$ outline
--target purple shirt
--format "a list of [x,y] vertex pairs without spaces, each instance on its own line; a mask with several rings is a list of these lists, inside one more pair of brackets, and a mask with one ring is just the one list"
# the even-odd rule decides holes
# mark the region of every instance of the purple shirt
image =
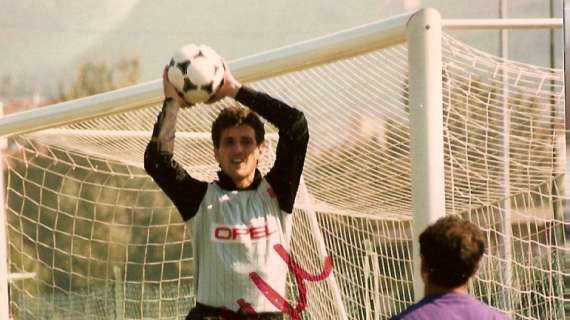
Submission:
[[466,320],[505,320],[509,318],[469,295],[465,294],[452,292],[443,294],[433,295],[425,297],[417,303],[412,305],[400,314],[393,317],[392,320],[416,320],[433,319]]

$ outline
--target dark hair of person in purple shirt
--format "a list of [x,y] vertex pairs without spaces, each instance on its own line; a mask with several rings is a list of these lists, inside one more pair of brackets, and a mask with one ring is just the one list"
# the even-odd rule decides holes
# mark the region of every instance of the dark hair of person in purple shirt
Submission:
[[483,233],[477,226],[470,222],[459,218],[455,216],[446,216],[427,228],[420,236],[419,240],[420,246],[420,252],[422,260],[422,273],[426,276],[429,283],[444,288],[454,288],[464,284],[474,275],[478,268],[479,262],[485,250],[485,238]]
[[403,312],[393,317],[392,320],[416,320],[429,319],[470,320],[501,320],[509,318],[473,297],[469,295],[467,285],[470,278],[475,275],[479,267],[479,263],[485,251],[485,235],[476,225],[456,216],[444,216],[428,227],[419,237],[421,260],[421,267],[422,279],[425,285],[425,295],[423,299],[409,307]]

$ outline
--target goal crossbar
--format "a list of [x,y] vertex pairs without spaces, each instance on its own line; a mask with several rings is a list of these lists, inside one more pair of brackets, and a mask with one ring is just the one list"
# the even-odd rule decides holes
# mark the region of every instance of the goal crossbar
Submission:
[[[406,24],[412,14],[405,14],[398,16],[346,30],[312,40],[306,41],[231,61],[228,63],[235,77],[243,82],[255,81],[315,65],[331,62],[400,43],[406,40]],[[150,105],[159,103],[163,96],[161,80],[154,80],[145,83],[79,99],[55,104],[47,107],[23,112],[6,117],[0,118],[0,136],[26,133],[109,115],[133,110]]]
[[[395,45],[406,40],[406,26],[413,13],[408,13],[366,24],[339,32],[230,61],[229,65],[236,78],[243,82],[256,81],[319,64],[329,63],[367,52]],[[0,136],[21,134],[113,114],[134,110],[153,104],[159,103],[162,98],[162,90],[161,79],[75,100],[55,104],[43,108],[31,110],[0,118]],[[450,19],[442,20],[442,30],[498,29],[561,28],[562,19]]]

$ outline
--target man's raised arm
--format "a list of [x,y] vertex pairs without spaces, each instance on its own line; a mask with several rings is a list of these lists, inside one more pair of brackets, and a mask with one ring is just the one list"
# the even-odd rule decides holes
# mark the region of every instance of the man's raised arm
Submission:
[[289,213],[292,212],[303,168],[305,156],[309,139],[309,132],[307,122],[304,115],[301,111],[289,106],[285,103],[266,94],[245,86],[238,91],[235,99],[253,110],[278,128],[279,132],[279,140],[276,152],[276,159],[274,165],[266,177],[267,180],[274,190],[277,196],[281,209]]
[[153,131],[152,137],[146,148],[144,156],[144,166],[146,171],[173,202],[178,209],[184,220],[192,218],[196,213],[200,203],[207,190],[207,183],[192,178],[184,168],[173,159],[174,143],[177,114],[184,103],[178,96],[176,91],[168,81],[165,74],[163,76],[163,84],[165,88],[165,98],[162,109],[157,118]]

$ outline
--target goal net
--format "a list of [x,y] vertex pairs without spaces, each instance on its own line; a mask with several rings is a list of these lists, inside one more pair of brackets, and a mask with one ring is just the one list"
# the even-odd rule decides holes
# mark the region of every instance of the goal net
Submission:
[[[10,279],[10,312],[17,319],[182,319],[194,303],[191,228],[184,223],[170,201],[142,169],[144,150],[161,105],[141,103],[135,110],[25,134],[10,136],[4,154],[9,273],[34,273],[34,277]],[[412,241],[417,239],[412,226],[407,44],[403,43],[248,83],[303,110],[308,120],[311,135],[302,184],[295,204],[291,258],[312,275],[321,272],[326,255],[332,257],[333,273],[324,281],[307,282],[307,304],[302,319],[385,319],[397,313],[413,302]],[[564,201],[564,105],[562,71],[507,61],[474,49],[444,34],[442,41],[443,61],[443,103],[446,214],[457,214],[478,224],[487,235],[488,249],[476,279],[470,283],[470,291],[480,299],[518,319],[562,319],[565,315],[564,283],[569,274],[565,266]],[[212,121],[220,109],[235,102],[226,100],[214,105],[202,105],[179,113],[175,157],[195,178],[212,181],[218,168],[214,160],[209,132]],[[275,128],[268,124],[269,151],[259,166],[266,173],[273,161],[276,142]],[[295,280],[290,276],[288,300],[294,307],[300,299]]]

